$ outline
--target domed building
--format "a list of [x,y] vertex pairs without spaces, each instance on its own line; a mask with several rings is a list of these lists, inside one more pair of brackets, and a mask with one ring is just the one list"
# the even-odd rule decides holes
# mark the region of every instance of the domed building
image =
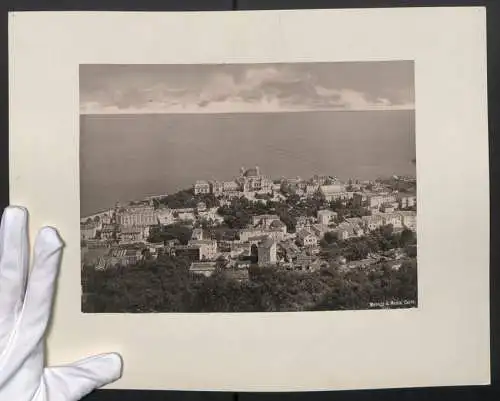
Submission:
[[247,169],[241,167],[239,175],[236,180],[240,187],[243,192],[271,193],[272,193],[273,189],[273,183],[271,179],[261,174],[260,169],[257,165],[253,168]]

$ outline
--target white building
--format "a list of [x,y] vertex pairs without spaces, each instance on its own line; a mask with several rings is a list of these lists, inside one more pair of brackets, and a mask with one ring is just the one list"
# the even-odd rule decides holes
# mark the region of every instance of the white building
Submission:
[[240,190],[240,186],[237,182],[233,181],[227,181],[223,182],[223,189],[224,193],[229,192],[229,193],[233,192],[237,192]]
[[390,213],[380,213],[375,215],[362,217],[363,225],[368,231],[372,231],[380,227],[387,225],[392,225],[394,229],[399,229],[406,228],[416,232],[416,211],[398,211]]
[[337,183],[336,184],[324,185],[320,186],[319,191],[320,195],[322,196],[324,200],[329,202],[333,200],[340,199],[345,191],[345,188],[343,184]]
[[175,221],[172,210],[168,208],[160,208],[155,211],[156,217],[158,224],[165,225],[169,225],[174,223]]
[[210,186],[208,182],[203,180],[196,181],[193,188],[195,196],[196,195],[203,194],[209,194],[210,192]]
[[216,262],[193,262],[189,268],[189,272],[207,277],[211,276],[215,271],[216,269]]
[[393,194],[371,194],[373,195],[368,195],[367,198],[368,207],[372,209],[378,209],[385,203],[392,203],[397,202],[397,196]]
[[85,240],[88,239],[92,239],[96,237],[97,229],[97,224],[93,223],[81,223],[80,226],[81,239]]
[[177,212],[177,219],[180,221],[185,221],[183,222],[190,221],[194,221],[196,220],[196,216],[195,215],[193,212]]
[[243,166],[240,170],[240,175],[236,179],[240,187],[243,192],[270,193],[272,193],[273,189],[273,183],[271,179],[261,174],[260,169],[257,165],[255,168],[247,169],[246,170]]
[[203,240],[203,229],[199,228],[195,228],[197,229],[194,229],[191,236],[191,240]]
[[118,208],[116,215],[116,222],[121,225],[126,226],[134,226],[155,225],[157,222],[157,217],[155,213],[154,207],[147,205],[140,205],[138,206],[129,206],[125,208]]
[[328,209],[318,210],[317,215],[318,223],[324,225],[328,225],[334,222],[336,222],[335,221],[337,217],[337,213]]
[[417,219],[416,212],[412,211],[401,211],[397,213],[402,217],[402,225],[406,228],[410,230],[415,231],[417,230]]
[[335,233],[338,239],[343,240],[356,237],[360,237],[364,235],[364,229],[357,224],[346,222],[342,222],[344,223],[340,223],[336,229],[331,232]]
[[382,227],[385,223],[384,217],[380,214],[375,214],[377,215],[364,216],[362,217],[363,223],[363,224],[367,230],[372,231],[376,230],[377,228]]
[[298,243],[302,246],[308,246],[313,247],[317,246],[318,242],[318,238],[308,230],[304,229],[297,233],[297,239]]
[[210,192],[216,196],[222,195],[224,191],[224,183],[220,181],[210,181],[209,184],[210,188]]
[[413,207],[416,205],[416,197],[414,194],[400,193],[398,195],[398,200],[399,206],[400,208],[405,209]]
[[239,237],[240,241],[245,242],[249,240],[249,238],[254,237],[265,235],[267,234],[267,230],[259,228],[246,228],[239,230]]
[[214,260],[217,256],[217,241],[213,240],[190,240],[188,243],[189,246],[194,246],[199,247],[200,251],[200,260]]
[[394,229],[399,229],[403,228],[403,220],[402,216],[398,213],[384,213],[383,216],[385,225],[392,225]]
[[141,242],[147,239],[149,235],[149,231],[148,226],[122,226],[119,231],[118,234],[119,243],[124,244],[132,243]]

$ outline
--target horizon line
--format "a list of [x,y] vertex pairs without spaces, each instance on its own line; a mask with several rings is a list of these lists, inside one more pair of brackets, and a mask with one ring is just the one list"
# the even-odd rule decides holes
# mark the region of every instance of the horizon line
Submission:
[[415,106],[406,108],[380,109],[325,109],[303,110],[287,110],[265,111],[246,111],[202,112],[195,112],[191,111],[181,112],[154,111],[142,112],[127,111],[110,113],[106,112],[79,112],[79,116],[118,116],[163,115],[224,115],[247,114],[268,114],[309,113],[321,113],[330,112],[334,113],[339,112],[394,112],[411,111],[416,112]]

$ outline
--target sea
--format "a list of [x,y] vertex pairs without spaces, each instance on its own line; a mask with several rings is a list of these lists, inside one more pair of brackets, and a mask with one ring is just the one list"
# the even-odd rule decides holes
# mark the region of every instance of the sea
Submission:
[[267,113],[187,114],[88,115],[80,115],[80,191],[81,215],[85,216],[111,207],[117,202],[125,202],[151,196],[172,193],[192,186],[196,180],[229,180],[238,175],[241,167],[249,168],[259,166],[262,173],[272,178],[295,177],[309,178],[316,174],[367,180],[394,175],[415,175],[415,112],[411,110],[386,111],[330,111]]

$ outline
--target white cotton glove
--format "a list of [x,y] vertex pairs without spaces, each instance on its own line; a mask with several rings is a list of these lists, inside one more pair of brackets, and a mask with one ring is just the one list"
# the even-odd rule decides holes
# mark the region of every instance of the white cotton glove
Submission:
[[4,212],[0,232],[0,401],[77,401],[94,389],[117,380],[121,376],[122,362],[118,354],[107,354],[95,356],[69,365],[44,368],[44,337],[50,317],[55,286],[63,244],[55,229],[47,227],[41,229],[35,241],[33,266],[29,274],[29,255],[27,213],[25,209],[17,207],[8,207]]

